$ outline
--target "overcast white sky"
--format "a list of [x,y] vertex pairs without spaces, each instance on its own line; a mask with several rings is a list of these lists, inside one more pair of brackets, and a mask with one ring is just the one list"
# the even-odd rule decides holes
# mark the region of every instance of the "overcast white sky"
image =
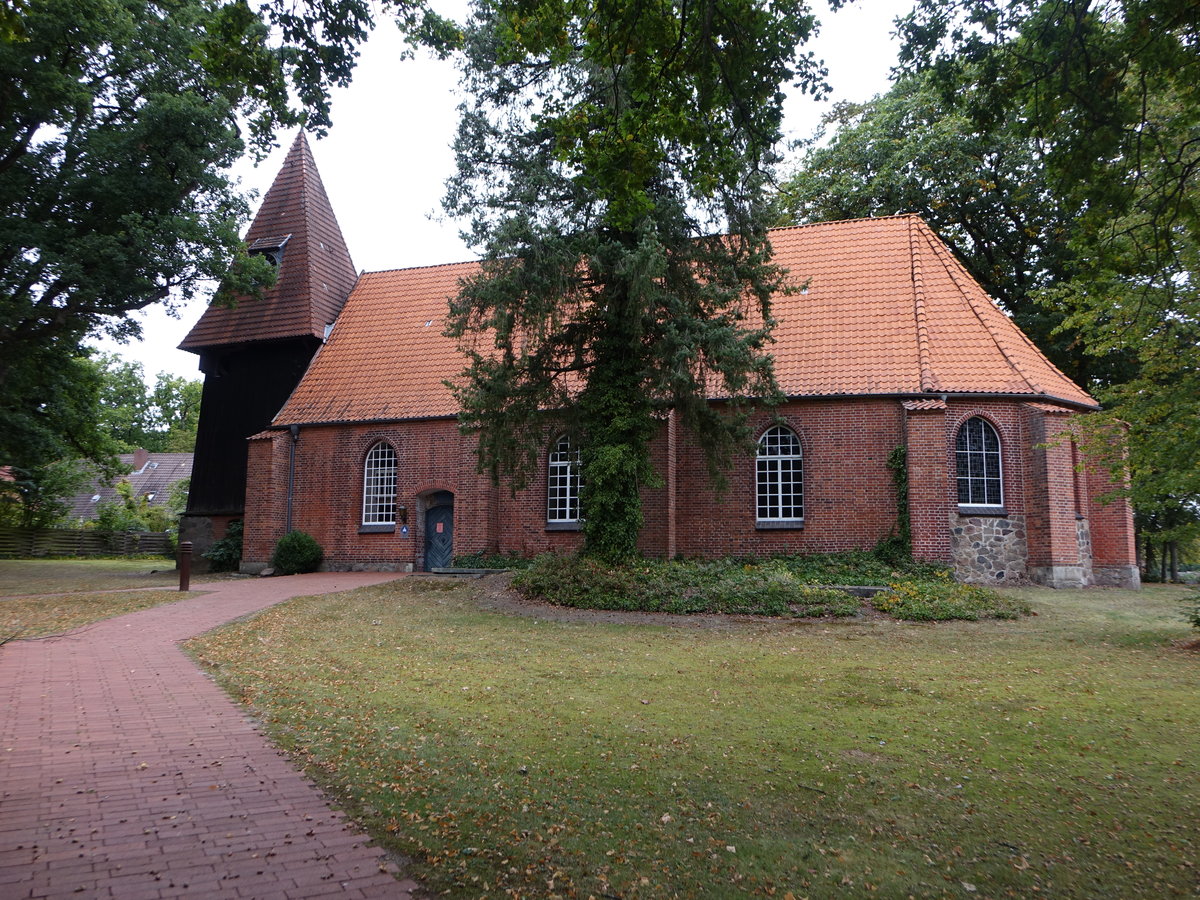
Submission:
[[[457,119],[457,73],[452,61],[439,62],[420,52],[410,60],[400,59],[404,44],[391,21],[381,21],[364,49],[351,86],[334,93],[332,111],[333,125],[326,139],[311,142],[316,162],[356,267],[368,271],[453,262],[474,258],[458,237],[458,225],[440,216],[444,180],[454,171],[451,144]],[[889,71],[896,61],[893,19],[911,9],[912,0],[859,0],[833,14],[817,0],[823,27],[809,48],[826,61],[834,95],[821,104],[797,93],[787,101],[785,126],[789,140],[810,136],[834,100],[862,101],[887,89]],[[203,311],[205,301],[197,300],[173,319],[159,308],[142,314],[144,341],[121,346],[105,341],[101,348],[141,363],[150,381],[159,371],[199,379],[198,357],[175,349]],[[247,163],[236,168],[244,188],[263,194],[271,184],[294,135],[281,135],[281,147],[256,168]],[[459,0],[433,3],[451,15],[463,6]]]

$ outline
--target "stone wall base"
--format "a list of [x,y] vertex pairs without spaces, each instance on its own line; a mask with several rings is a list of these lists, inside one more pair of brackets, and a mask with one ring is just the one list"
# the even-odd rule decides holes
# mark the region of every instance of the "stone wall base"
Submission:
[[1081,588],[1089,585],[1092,581],[1088,577],[1088,573],[1082,565],[1072,566],[1034,566],[1029,568],[1029,579],[1035,583],[1054,588]]
[[242,517],[238,515],[201,515],[184,513],[180,518],[179,529],[179,540],[193,542],[192,569],[193,573],[208,573],[211,569],[211,562],[203,556],[204,552],[211,548],[214,543],[224,537],[230,522]]
[[1022,583],[1026,578],[1027,546],[1025,517],[1021,515],[986,517],[982,516],[964,516],[954,512],[950,514],[950,537],[952,561],[957,579],[969,583],[990,584]]
[[1138,567],[1133,565],[1115,565],[1111,566],[1093,566],[1094,583],[1098,586],[1124,588],[1126,589],[1139,590],[1141,586],[1140,572]]

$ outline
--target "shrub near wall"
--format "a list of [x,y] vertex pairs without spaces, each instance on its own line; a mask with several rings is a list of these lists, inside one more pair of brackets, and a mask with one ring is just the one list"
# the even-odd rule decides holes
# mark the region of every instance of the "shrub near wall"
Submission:
[[[577,608],[692,614],[697,613],[747,614],[780,617],[848,617],[861,613],[865,605],[899,619],[914,621],[977,620],[983,618],[1013,618],[1031,612],[1027,604],[982,587],[956,583],[946,571],[912,563],[907,572],[894,570],[865,552],[756,560],[734,559],[661,562],[646,560],[614,567],[589,558],[546,555],[515,576],[511,584],[527,598]],[[866,602],[829,584],[877,584],[880,571],[891,575],[888,589]]]
[[316,571],[323,559],[323,553],[321,547],[311,535],[301,531],[293,531],[281,537],[276,545],[272,560],[272,565],[278,574],[287,575],[306,573]]

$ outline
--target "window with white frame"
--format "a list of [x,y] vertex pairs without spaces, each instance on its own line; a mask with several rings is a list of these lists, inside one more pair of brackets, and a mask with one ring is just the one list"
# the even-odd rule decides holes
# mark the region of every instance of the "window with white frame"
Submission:
[[757,519],[761,522],[799,521],[803,519],[803,465],[801,444],[795,432],[785,426],[772,426],[758,440],[756,468]]
[[960,426],[956,441],[956,466],[958,505],[963,506],[979,506],[1000,507],[1003,502],[1001,452],[999,437],[994,427],[982,417],[971,417]]
[[574,448],[568,436],[563,434],[555,442],[548,456],[547,501],[547,524],[573,524],[580,522],[580,497],[581,479],[579,450]]
[[396,520],[396,507],[397,459],[395,451],[388,443],[381,441],[372,446],[367,454],[364,465],[362,525],[394,525]]

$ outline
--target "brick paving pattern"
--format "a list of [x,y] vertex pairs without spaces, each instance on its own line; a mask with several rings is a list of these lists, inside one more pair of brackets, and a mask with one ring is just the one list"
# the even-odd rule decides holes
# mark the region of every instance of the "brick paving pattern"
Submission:
[[320,791],[267,742],[247,716],[179,649],[177,642],[289,598],[352,588],[398,577],[387,573],[325,573],[198,585],[206,594],[101,622],[59,639],[10,643],[0,648],[0,898],[243,898],[297,900],[304,898],[410,898],[419,889],[339,813],[331,809]]

